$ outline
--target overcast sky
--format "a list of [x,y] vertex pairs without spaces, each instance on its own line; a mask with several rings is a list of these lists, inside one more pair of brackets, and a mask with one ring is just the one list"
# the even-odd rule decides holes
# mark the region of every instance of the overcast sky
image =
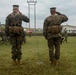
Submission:
[[[74,25],[75,27],[76,23],[76,9],[75,11],[76,4],[76,0],[37,0],[36,9],[37,14],[36,12],[37,16],[37,28],[42,28],[43,27],[43,23],[45,18],[50,15],[49,9],[51,8],[49,7],[55,7],[58,9],[56,10],[68,16],[69,20],[63,24],[67,25],[65,24]],[[12,12],[12,5],[17,4],[20,6],[20,10],[24,15],[28,16],[28,7],[27,0],[0,0],[0,21],[2,24],[5,23],[6,16],[10,13]],[[34,9],[32,5],[30,10],[31,12],[31,17],[30,21],[31,23],[31,27],[34,27],[34,19],[33,21],[34,17],[33,18],[34,14]],[[26,27],[26,23],[23,22],[23,26]]]

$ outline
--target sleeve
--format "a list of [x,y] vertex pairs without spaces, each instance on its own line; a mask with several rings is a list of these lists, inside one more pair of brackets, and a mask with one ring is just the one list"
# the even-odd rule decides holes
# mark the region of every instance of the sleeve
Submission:
[[9,25],[10,21],[9,23],[9,19],[10,18],[6,17],[5,26],[5,32],[8,37],[9,35],[9,27],[10,23]]
[[62,23],[68,21],[68,17],[66,15],[62,14],[60,16]]
[[29,22],[29,18],[26,16],[22,14],[21,13],[22,19],[24,22]]
[[47,39],[47,35],[48,25],[48,20],[46,18],[43,25],[43,34],[46,39]]

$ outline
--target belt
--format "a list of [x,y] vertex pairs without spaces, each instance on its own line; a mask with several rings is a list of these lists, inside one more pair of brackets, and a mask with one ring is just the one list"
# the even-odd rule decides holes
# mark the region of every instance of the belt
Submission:
[[15,24],[9,26],[22,26],[18,24],[14,25]]

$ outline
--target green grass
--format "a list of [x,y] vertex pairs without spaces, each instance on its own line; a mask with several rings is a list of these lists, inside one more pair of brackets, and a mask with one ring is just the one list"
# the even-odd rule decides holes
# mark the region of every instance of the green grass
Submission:
[[64,42],[61,46],[61,52],[60,65],[58,66],[54,66],[50,65],[49,57],[48,52],[47,41],[43,38],[45,37],[40,36],[36,36],[30,37],[27,36],[27,43],[25,44],[23,44],[22,49],[22,54],[23,52],[22,59],[23,64],[19,66],[14,66],[12,65],[11,52],[11,46],[8,42],[8,45],[2,44],[4,45],[0,45],[0,75],[76,75],[76,37],[68,37],[68,43],[66,43]]
[[6,29],[5,28],[4,26],[0,26],[0,30],[2,29]]

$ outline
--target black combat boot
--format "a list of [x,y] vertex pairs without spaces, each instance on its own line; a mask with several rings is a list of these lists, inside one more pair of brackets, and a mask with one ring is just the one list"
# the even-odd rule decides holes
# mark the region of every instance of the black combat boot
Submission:
[[17,63],[17,65],[22,65],[22,64],[21,60],[18,60]]
[[54,60],[54,65],[57,66],[59,65],[59,60],[54,59],[56,60]]
[[52,59],[51,61],[50,59],[50,64],[53,65],[54,63],[54,59]]
[[16,66],[17,65],[16,60],[13,60],[13,65]]

